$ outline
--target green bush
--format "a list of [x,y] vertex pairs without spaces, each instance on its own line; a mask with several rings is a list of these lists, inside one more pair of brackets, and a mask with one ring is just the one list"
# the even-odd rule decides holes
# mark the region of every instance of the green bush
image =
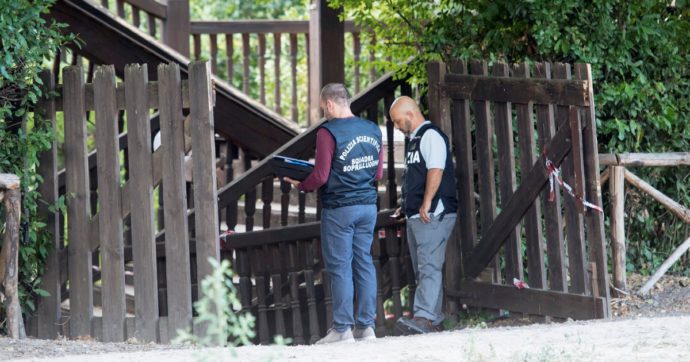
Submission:
[[[37,173],[38,156],[41,151],[49,148],[53,137],[52,131],[35,115],[31,111],[42,96],[39,74],[45,61],[51,59],[54,52],[59,46],[73,38],[60,33],[61,25],[46,21],[43,17],[55,0],[0,0],[0,97],[0,172],[17,174],[21,179],[23,208],[22,212],[23,238],[19,251],[20,281],[20,298],[24,312],[33,310],[35,306],[33,300],[37,293],[45,293],[38,289],[40,282],[40,273],[49,249],[49,236],[44,233],[44,223],[36,217],[39,195],[36,189],[42,180]],[[0,322],[5,318],[0,314]],[[0,221],[5,219],[0,214]],[[23,122],[25,127],[21,128]]]
[[[690,130],[688,126],[690,106],[690,7],[686,0],[667,1],[649,0],[624,1],[618,0],[545,0],[514,1],[510,0],[430,1],[422,0],[332,0],[331,6],[343,6],[347,17],[375,31],[379,40],[378,51],[383,54],[376,63],[381,68],[411,74],[422,86],[426,80],[425,63],[431,60],[479,58],[512,62],[534,61],[583,62],[592,64],[599,144],[599,152],[659,152],[686,151],[690,146]],[[671,250],[690,234],[690,229],[669,214],[658,204],[633,193],[634,202],[627,202],[626,209],[628,217],[626,225],[631,248],[629,256],[637,262],[630,269],[645,272],[655,268]],[[633,171],[662,191],[682,204],[690,206],[690,196],[687,191],[688,168],[677,167],[668,169],[640,168]],[[408,65],[402,61],[415,57]]]

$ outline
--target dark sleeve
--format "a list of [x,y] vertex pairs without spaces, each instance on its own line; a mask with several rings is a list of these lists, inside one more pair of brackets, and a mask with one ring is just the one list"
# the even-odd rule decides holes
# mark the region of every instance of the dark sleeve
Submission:
[[322,128],[318,130],[316,137],[316,143],[315,166],[311,174],[300,184],[299,189],[300,191],[309,192],[316,190],[327,182],[330,172],[333,157],[335,150],[335,140],[328,130]]

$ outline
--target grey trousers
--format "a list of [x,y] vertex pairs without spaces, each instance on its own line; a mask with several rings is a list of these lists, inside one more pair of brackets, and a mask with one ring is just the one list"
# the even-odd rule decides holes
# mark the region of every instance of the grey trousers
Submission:
[[447,242],[455,224],[456,214],[445,214],[442,221],[437,217],[433,217],[430,222],[425,224],[419,218],[407,219],[407,235],[410,254],[417,282],[417,287],[414,300],[413,317],[420,317],[430,320],[435,325],[439,324],[445,319],[442,311],[443,293],[443,267]]

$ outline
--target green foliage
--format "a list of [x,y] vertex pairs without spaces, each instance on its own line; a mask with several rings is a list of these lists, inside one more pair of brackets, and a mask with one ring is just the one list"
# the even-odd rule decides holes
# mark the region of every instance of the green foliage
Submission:
[[309,1],[305,0],[257,0],[253,1],[233,0],[192,0],[190,3],[191,19],[216,20],[241,19],[307,19],[308,15],[308,7]]
[[[46,13],[55,0],[1,0],[0,26],[3,30],[0,34],[0,132],[0,172],[17,174],[21,178],[22,194],[22,225],[27,225],[19,251],[20,281],[20,295],[23,311],[31,311],[35,307],[33,300],[36,294],[46,293],[39,289],[40,279],[39,275],[49,250],[49,236],[44,232],[45,223],[36,217],[38,205],[41,201],[37,189],[42,180],[37,172],[38,158],[41,151],[48,149],[54,136],[52,130],[41,119],[39,114],[30,113],[40,98],[48,95],[42,93],[39,75],[44,60],[50,59],[57,47],[74,38],[60,34],[63,25],[45,21],[41,15]],[[0,214],[0,221],[5,218]],[[60,200],[63,206],[65,200]]]
[[[198,314],[197,324],[206,326],[206,330],[201,338],[187,331],[178,330],[178,335],[172,343],[190,343],[204,347],[230,347],[241,345],[251,344],[251,338],[255,337],[254,326],[254,317],[249,313],[240,314],[235,311],[242,309],[237,295],[236,288],[232,282],[233,274],[229,261],[224,260],[220,263],[210,257],[209,261],[215,270],[202,281],[201,286],[202,297],[195,303],[195,309]],[[199,356],[203,360],[214,360],[214,356]]]
[[[690,146],[690,128],[688,124],[690,105],[690,4],[685,0],[674,1],[640,0],[631,2],[618,0],[539,0],[521,1],[501,0],[441,1],[411,0],[332,0],[331,6],[344,6],[347,18],[352,18],[359,24],[373,29],[379,40],[377,51],[385,54],[376,61],[379,67],[413,75],[415,81],[423,86],[426,81],[425,64],[430,60],[462,58],[483,58],[492,61],[524,62],[543,61],[574,63],[585,62],[592,65],[600,152],[659,152],[686,151]],[[640,197],[639,203],[628,203],[628,238],[635,247],[629,249],[642,272],[655,268],[661,259],[690,234],[690,229],[672,217],[655,202]],[[636,173],[666,194],[685,205],[690,205],[690,196],[687,191],[688,168],[636,169]]]

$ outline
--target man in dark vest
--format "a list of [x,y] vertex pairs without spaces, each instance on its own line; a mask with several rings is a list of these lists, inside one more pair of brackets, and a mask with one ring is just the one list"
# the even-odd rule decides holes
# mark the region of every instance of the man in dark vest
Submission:
[[[317,131],[316,142],[315,168],[303,182],[284,178],[305,193],[319,189],[322,204],[321,223],[321,242],[323,259],[330,279],[333,307],[333,324],[327,335],[316,344],[347,342],[376,338],[373,327],[376,310],[376,274],[370,253],[377,214],[377,192],[374,180],[382,179],[383,167],[382,160],[383,154],[381,130],[376,123],[354,116],[350,109],[349,95],[344,85],[333,83],[323,87],[320,97],[320,104],[327,122]],[[353,313],[353,300],[356,295],[357,302],[356,313]]]
[[396,323],[396,329],[405,334],[418,334],[441,330],[444,317],[442,310],[443,293],[442,272],[447,241],[455,224],[457,207],[456,186],[453,162],[447,137],[440,129],[425,119],[415,101],[407,96],[401,96],[394,101],[390,109],[390,117],[395,126],[410,139],[405,152],[405,175],[402,190],[402,205],[398,212],[403,212],[407,219],[406,229],[409,248],[417,283],[413,311],[413,318],[400,318]]

